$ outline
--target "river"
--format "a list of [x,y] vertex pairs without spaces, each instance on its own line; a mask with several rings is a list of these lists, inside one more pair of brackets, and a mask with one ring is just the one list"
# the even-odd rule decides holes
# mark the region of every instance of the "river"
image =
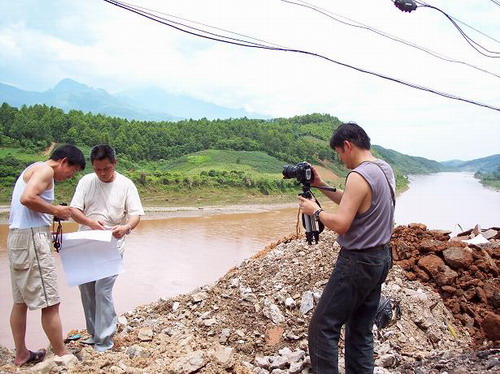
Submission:
[[[169,297],[188,292],[202,285],[212,283],[242,261],[283,236],[295,233],[297,208],[271,208],[225,214],[221,211],[208,213],[179,212],[177,216],[159,219],[144,219],[128,238],[124,259],[126,271],[118,277],[114,290],[114,296],[117,313],[122,314],[137,306],[153,302],[162,297]],[[443,229],[454,231],[459,223],[465,230],[479,223],[483,228],[500,225],[500,193],[483,187],[470,173],[439,173],[425,176],[410,176],[410,189],[398,196],[395,219],[397,224],[420,222],[427,224],[429,228]],[[0,290],[0,345],[12,348],[13,344],[8,321],[11,305],[11,292],[6,247],[7,224],[0,226]],[[59,259],[56,255],[62,301],[60,308],[64,334],[73,329],[83,329],[85,325],[77,287],[67,287]],[[28,320],[27,345],[32,349],[46,346],[47,342],[40,325],[40,311],[30,311]],[[323,206],[328,210],[333,209],[333,205],[317,194]],[[68,222],[64,228],[65,232],[74,231],[77,225]]]
[[471,228],[478,224],[481,228],[500,227],[500,193],[490,188],[483,187],[478,180],[474,178],[472,173],[463,172],[457,173],[443,172],[429,175],[409,175],[410,188],[397,198],[395,217],[396,224],[406,224],[414,222],[425,223],[429,229],[439,229],[451,231],[452,235]]

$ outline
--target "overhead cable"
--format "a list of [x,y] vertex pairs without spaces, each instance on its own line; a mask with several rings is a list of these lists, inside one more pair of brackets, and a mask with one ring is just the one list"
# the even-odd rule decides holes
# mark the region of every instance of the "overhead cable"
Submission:
[[479,53],[487,57],[492,58],[500,58],[500,52],[490,50],[483,46],[467,35],[457,23],[455,19],[442,10],[436,7],[417,0],[394,0],[394,5],[404,12],[411,12],[411,11],[421,7],[433,9],[441,13],[452,23],[469,45]]
[[458,96],[402,80],[374,72],[345,63],[333,59],[320,54],[303,50],[290,48],[276,47],[271,46],[268,42],[258,43],[229,37],[194,28],[190,26],[164,18],[157,16],[150,12],[146,12],[134,6],[130,5],[114,0],[102,0],[108,3],[137,14],[154,21],[177,30],[191,35],[218,42],[244,47],[294,53],[302,54],[320,58],[338,65],[349,68],[354,70],[413,88],[436,94],[443,97],[464,102],[494,110],[500,112],[500,107],[498,107]]
[[[289,0],[280,0],[283,2],[303,7],[305,7],[322,14],[336,21],[349,26],[365,29],[399,43],[415,48],[431,55],[442,60],[458,64],[462,64],[482,72],[493,76],[500,79],[500,75],[482,68],[463,61],[457,60],[426,48],[389,34],[367,25],[343,16],[334,13],[323,8],[321,8],[302,0],[296,0],[301,3]],[[340,17],[348,21],[346,21],[339,19]]]

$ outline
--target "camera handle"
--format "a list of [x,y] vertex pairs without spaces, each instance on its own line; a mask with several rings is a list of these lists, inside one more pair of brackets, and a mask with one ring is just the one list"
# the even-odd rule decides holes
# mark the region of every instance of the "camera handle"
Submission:
[[[309,215],[302,213],[302,221],[304,229],[305,229],[306,239],[309,245],[311,245],[314,239],[316,245],[319,241],[319,234],[324,230],[324,225],[320,221],[318,222],[314,216]],[[319,203],[311,192],[309,184],[303,184],[302,188],[303,192],[298,195],[307,199],[312,200],[314,199],[319,206]]]

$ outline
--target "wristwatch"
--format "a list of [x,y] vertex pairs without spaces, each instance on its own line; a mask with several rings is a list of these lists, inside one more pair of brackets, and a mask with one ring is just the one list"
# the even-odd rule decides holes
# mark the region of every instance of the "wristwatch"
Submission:
[[325,211],[321,208],[317,209],[313,214],[313,215],[317,221],[318,219],[319,221],[319,216],[322,211]]
[[127,233],[126,231],[126,235],[128,235],[132,232],[132,228],[130,224],[127,224],[128,228]]

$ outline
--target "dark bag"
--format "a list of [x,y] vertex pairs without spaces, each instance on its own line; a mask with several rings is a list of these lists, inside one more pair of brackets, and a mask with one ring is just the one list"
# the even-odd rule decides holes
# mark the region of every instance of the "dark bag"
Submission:
[[399,304],[390,298],[388,298],[381,296],[375,317],[374,322],[379,330],[387,327],[400,318],[401,312],[399,306]]

